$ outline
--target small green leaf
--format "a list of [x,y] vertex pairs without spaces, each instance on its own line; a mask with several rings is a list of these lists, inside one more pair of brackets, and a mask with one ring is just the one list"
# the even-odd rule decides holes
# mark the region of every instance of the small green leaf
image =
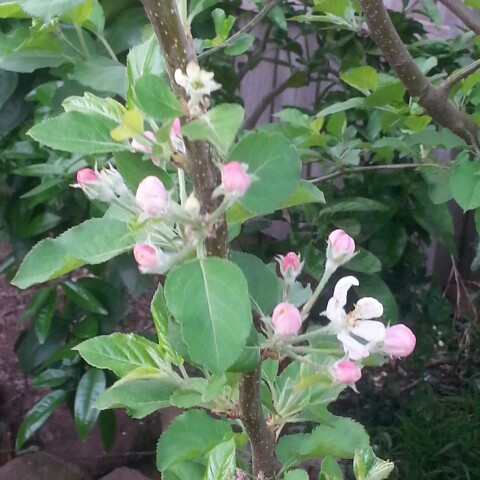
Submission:
[[179,101],[173,93],[168,83],[162,78],[156,75],[146,74],[139,78],[135,84],[134,90],[136,102],[143,112],[150,116],[157,121],[163,122],[167,122],[182,115],[182,109]]
[[123,407],[127,410],[128,414],[134,418],[140,419],[160,409],[167,407],[171,405],[169,400],[174,391],[178,388],[178,385],[172,381],[170,377],[160,373],[156,373],[155,376],[145,379],[135,379],[131,380],[125,379],[117,382],[111,387],[99,395],[94,403],[94,407],[101,410]]
[[103,315],[107,315],[108,311],[95,296],[92,292],[78,284],[70,280],[65,280],[62,285],[65,295],[84,310],[91,313]]
[[39,309],[34,316],[34,327],[39,343],[42,344],[44,343],[49,333],[53,317],[56,309],[57,301],[57,297],[56,290],[52,289],[49,293],[47,298]]
[[254,44],[255,38],[253,35],[246,33],[242,33],[235,41],[235,42],[227,46],[224,51],[227,55],[234,56],[240,55],[244,53]]
[[142,367],[150,367],[154,369],[158,369],[158,361],[161,357],[158,345],[138,335],[132,334],[113,333],[107,336],[99,336],[85,341],[74,347],[86,362],[95,367],[113,371],[118,377],[122,377],[136,369]]
[[247,282],[241,270],[231,262],[218,258],[208,258],[202,261],[194,260],[184,264],[171,271],[165,283],[165,295],[168,307],[182,328],[182,336],[187,346],[192,361],[208,368],[215,373],[226,371],[240,355],[250,332],[251,316]]
[[83,97],[75,96],[68,97],[63,101],[62,105],[66,112],[70,112],[75,111],[86,114],[90,114],[92,113],[101,115],[116,123],[121,123],[122,117],[126,112],[126,108],[120,103],[109,97],[103,98],[96,96],[86,91]]
[[48,394],[32,407],[18,428],[15,446],[17,452],[23,445],[45,422],[49,418],[65,399],[66,392],[59,390],[55,390]]
[[182,127],[182,133],[192,141],[199,140],[207,140],[218,149],[222,155],[226,155],[234,141],[238,131],[244,119],[244,109],[240,105],[232,104],[222,104],[207,111],[208,112],[197,119],[187,124]]
[[348,269],[356,272],[371,273],[375,273],[381,271],[382,267],[382,263],[375,255],[368,251],[360,247],[357,254],[348,262],[343,266]]
[[456,164],[453,169],[449,178],[450,186],[454,199],[464,211],[471,210],[480,207],[480,160],[471,161],[467,160]]
[[378,83],[377,74],[375,69],[369,66],[364,66],[349,71],[348,73],[340,73],[340,78],[346,83],[356,89],[367,95],[371,91],[376,91]]
[[297,150],[283,135],[277,133],[271,134],[260,132],[255,132],[246,136],[234,147],[229,156],[229,160],[235,160],[248,164],[248,173],[255,177],[245,195],[240,201],[241,205],[248,211],[254,214],[259,215],[273,212],[278,208],[293,194],[299,183],[300,177],[301,162]]
[[213,419],[206,412],[198,410],[191,410],[177,417],[170,425],[166,432],[163,433],[157,445],[157,467],[162,472],[181,462],[203,456],[217,445],[222,442],[227,434],[231,433],[231,429],[227,421]]
[[129,146],[119,142],[115,142],[111,137],[110,133],[117,125],[114,121],[96,113],[86,114],[75,111],[71,111],[52,118],[47,119],[31,128],[28,133],[33,139],[51,148],[64,151],[80,154],[109,153],[117,151],[129,150]]
[[33,16],[39,17],[48,22],[54,17],[62,15],[86,1],[84,0],[17,0],[23,10]]
[[79,438],[83,441],[93,428],[98,418],[100,411],[93,408],[93,404],[99,395],[105,390],[106,384],[106,380],[104,372],[95,368],[91,368],[83,375],[78,384],[76,391],[74,405],[74,409],[75,427]]
[[233,478],[236,468],[236,448],[235,441],[232,437],[229,441],[220,443],[208,453],[207,462],[207,471],[203,480],[223,480]]
[[343,474],[340,467],[335,459],[330,456],[328,456],[322,459],[322,466],[319,480],[343,480]]
[[297,469],[295,470],[290,470],[285,473],[284,480],[309,480],[309,478],[308,474],[305,470],[301,470]]

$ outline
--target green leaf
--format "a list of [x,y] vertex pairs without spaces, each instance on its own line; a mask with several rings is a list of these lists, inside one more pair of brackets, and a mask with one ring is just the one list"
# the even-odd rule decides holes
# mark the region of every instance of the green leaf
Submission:
[[162,78],[156,75],[151,74],[147,74],[140,77],[135,84],[134,90],[136,102],[143,112],[150,116],[154,119],[161,122],[166,122],[182,115],[182,109],[179,101],[173,93],[168,83]]
[[308,434],[299,434],[282,437],[278,443],[276,450],[277,455],[280,461],[284,463],[293,458],[298,461],[305,459],[311,459],[329,456],[350,459],[354,457],[355,451],[369,446],[369,438],[363,426],[349,418],[333,417],[330,425],[321,425]]
[[340,79],[349,85],[367,95],[370,91],[374,91],[377,89],[378,83],[377,73],[375,69],[369,66],[364,66],[351,70],[346,73],[340,73]]
[[330,203],[328,207],[324,208],[320,211],[320,216],[331,215],[341,212],[367,212],[371,211],[384,212],[390,210],[387,206],[375,200],[361,197],[352,197],[350,198]]
[[22,10],[17,0],[0,0],[0,18],[27,18],[28,14]]
[[71,112],[75,111],[85,114],[96,114],[101,115],[117,124],[121,123],[123,117],[127,110],[123,105],[110,97],[102,98],[86,92],[83,97],[73,96],[67,98],[63,101],[62,105],[66,112]]
[[480,207],[480,160],[471,161],[467,160],[456,164],[453,169],[449,178],[450,187],[455,200],[464,211],[471,210]]
[[281,302],[282,296],[282,287],[279,278],[257,257],[246,253],[233,251],[231,254],[231,259],[242,271],[247,281],[252,306],[260,315],[269,315],[273,310],[277,304]]
[[99,92],[112,92],[124,98],[126,97],[128,83],[127,70],[125,66],[117,61],[107,57],[101,56],[91,56],[83,61],[77,62],[73,71],[72,78],[82,85],[86,87],[90,88]]
[[18,0],[18,2],[24,11],[33,16],[39,17],[48,22],[54,17],[62,15],[86,1],[84,0]]
[[168,335],[169,315],[166,304],[163,288],[161,284],[159,284],[152,300],[150,308],[158,339],[159,346],[163,351],[166,359],[171,362],[177,365],[182,363],[182,358],[177,353],[171,344]]
[[213,448],[224,440],[224,437],[231,432],[230,426],[226,420],[217,420],[210,417],[206,412],[198,410],[191,410],[177,417],[170,425],[166,432],[163,433],[159,440],[157,447],[157,468],[162,472],[181,462],[203,456]]
[[385,461],[378,458],[371,447],[370,447],[356,451],[355,454],[353,465],[355,477],[358,480],[384,480],[388,478],[394,467],[393,463],[389,461]]
[[45,422],[61,404],[64,400],[67,393],[59,389],[51,392],[44,397],[37,403],[31,409],[23,420],[18,429],[16,438],[15,449],[19,450],[23,445]]
[[158,370],[159,360],[162,358],[159,346],[143,337],[133,334],[114,333],[107,336],[99,336],[85,341],[74,347],[86,362],[95,367],[113,371],[118,377],[122,377],[136,369],[142,367],[150,367]]
[[240,204],[248,211],[254,214],[259,215],[273,212],[278,208],[293,194],[299,183],[300,177],[301,162],[297,151],[282,134],[275,133],[255,132],[246,136],[234,147],[229,156],[229,160],[235,160],[245,163],[249,166],[248,173],[254,176],[255,180],[251,184],[244,197],[240,200]]
[[380,86],[365,99],[364,105],[367,107],[377,107],[385,105],[391,105],[397,103],[404,103],[403,98],[405,93],[405,89],[400,81],[395,81],[384,84]]
[[309,478],[308,474],[305,470],[301,470],[297,469],[295,470],[290,470],[285,473],[284,480],[309,480]]
[[224,50],[225,53],[230,56],[236,56],[245,53],[253,44],[256,38],[252,35],[247,33],[241,33],[237,39],[232,44],[227,46]]
[[13,280],[13,284],[21,289],[58,277],[75,269],[87,263],[92,265],[102,263],[134,247],[135,239],[131,236],[126,224],[118,220],[102,218],[89,219],[81,224],[68,230],[54,240],[49,238],[41,241],[28,253]]
[[[128,414],[134,418],[139,419],[144,417],[160,409],[170,406],[169,398],[178,387],[167,375],[157,373],[155,377],[144,379],[135,379],[129,380],[125,379],[117,382],[111,387],[99,395],[94,403],[94,407],[101,410],[123,407],[127,410]],[[158,373],[158,366],[156,370]]]
[[67,369],[61,368],[59,369],[49,369],[45,370],[40,374],[33,378],[32,382],[32,386],[37,388],[54,387],[60,386],[74,376],[72,369]]
[[51,289],[45,301],[36,313],[34,317],[34,327],[39,343],[42,344],[44,343],[49,333],[52,321],[55,311],[57,303],[57,295],[55,289]]
[[193,260],[178,267],[170,272],[165,283],[165,295],[168,307],[177,321],[181,324],[182,334],[192,361],[209,369],[214,373],[220,373],[227,370],[241,354],[249,334],[252,320],[247,282],[241,270],[231,262],[218,258],[208,258],[202,261]]
[[106,410],[100,412],[98,420],[98,426],[104,449],[107,452],[112,448],[115,443],[116,437],[116,418],[113,410]]
[[106,380],[104,372],[95,368],[91,368],[83,375],[78,384],[75,396],[74,407],[74,411],[75,427],[79,438],[83,441],[93,428],[98,418],[100,410],[93,408],[93,404],[99,395],[105,390],[106,384]]
[[332,456],[328,456],[322,459],[322,465],[319,480],[343,480],[343,474],[341,469],[336,460]]
[[71,280],[66,280],[61,284],[67,298],[71,300],[87,312],[103,315],[107,315],[108,311],[90,290]]
[[354,256],[349,262],[344,265],[344,267],[355,272],[374,273],[381,271],[382,267],[382,263],[375,255],[368,251],[362,248],[358,249],[359,253]]
[[172,189],[174,185],[171,177],[166,171],[149,161],[142,161],[141,157],[138,153],[124,152],[118,152],[114,154],[115,160],[115,165],[117,169],[122,176],[127,186],[132,192],[136,192],[139,184],[142,180],[148,176],[155,176],[159,178],[168,190]]
[[204,480],[223,480],[233,478],[236,468],[236,448],[235,441],[233,438],[228,441],[220,443],[209,452],[207,459],[207,471],[204,477]]
[[117,125],[115,122],[97,113],[88,114],[72,111],[60,115],[56,117],[47,119],[31,128],[28,133],[32,138],[49,147],[55,149],[74,153],[85,154],[108,153],[125,150],[129,150],[129,146],[123,143],[117,142],[111,138],[110,133]]
[[192,141],[199,140],[207,140],[218,149],[222,155],[226,155],[234,141],[237,133],[244,119],[244,109],[240,105],[232,104],[222,104],[207,111],[208,112],[195,120],[183,126],[182,127],[182,133]]
[[365,98],[355,97],[357,98],[352,98],[344,102],[336,103],[330,106],[325,108],[316,114],[317,117],[323,117],[339,112],[362,107],[365,103]]
[[14,92],[18,84],[18,74],[4,70],[0,70],[0,109]]
[[55,68],[63,64],[68,62],[68,58],[59,52],[51,50],[20,50],[15,52],[0,59],[0,68],[5,70],[22,73],[30,73],[41,68]]

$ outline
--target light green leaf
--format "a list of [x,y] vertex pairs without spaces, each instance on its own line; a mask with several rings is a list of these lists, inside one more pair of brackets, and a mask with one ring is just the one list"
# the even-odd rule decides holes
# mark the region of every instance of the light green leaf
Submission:
[[45,422],[49,418],[65,399],[66,392],[59,390],[54,390],[48,394],[32,407],[23,420],[18,429],[15,446],[16,450],[19,450],[23,445]]
[[163,122],[171,120],[182,115],[182,111],[179,100],[176,98],[167,82],[159,76],[151,74],[145,74],[136,81],[134,89],[136,102],[143,112],[150,116],[157,121]]
[[360,197],[352,197],[347,199],[338,201],[321,210],[320,213],[321,216],[328,215],[332,215],[336,213],[342,212],[357,212],[355,211],[364,212],[375,211],[382,212],[390,210],[387,206],[377,201],[368,198]]
[[87,59],[76,63],[72,76],[73,79],[84,86],[100,92],[114,93],[124,98],[126,97],[128,85],[127,69],[124,65],[110,58],[102,56],[91,56]]
[[341,469],[336,460],[332,456],[328,456],[322,459],[322,466],[319,480],[343,480],[343,474]]
[[362,248],[360,248],[357,253],[349,262],[344,265],[344,267],[355,272],[374,273],[381,271],[382,267],[382,263],[375,255],[368,251]]
[[393,463],[389,461],[385,461],[377,457],[371,447],[369,447],[364,449],[355,451],[355,455],[353,465],[355,477],[358,480],[384,480],[388,478],[394,467]]
[[455,200],[464,211],[471,210],[480,207],[480,160],[471,161],[467,160],[456,164],[453,169],[449,178],[450,187]]
[[355,97],[357,98],[352,98],[344,102],[336,103],[330,106],[325,108],[316,114],[317,117],[323,117],[339,112],[362,107],[365,103],[365,98]]
[[162,472],[181,462],[198,457],[202,457],[214,447],[223,441],[225,436],[231,433],[230,427],[227,421],[213,419],[206,412],[198,410],[191,410],[177,417],[170,425],[166,432],[163,433],[157,445],[157,467]]
[[225,371],[235,362],[242,352],[249,334],[251,325],[251,315],[247,281],[239,268],[229,261],[217,258],[208,258],[202,261],[194,260],[184,264],[171,271],[165,283],[165,294],[168,307],[181,326],[183,339],[187,345],[191,360],[217,373]]
[[93,95],[92,93],[86,92],[83,97],[75,96],[68,97],[63,101],[62,105],[66,112],[72,112],[74,111],[86,114],[99,114],[116,123],[121,123],[123,115],[125,114],[127,110],[123,105],[112,98],[109,97],[103,98]]
[[293,193],[299,184],[301,164],[298,152],[283,135],[276,133],[255,132],[246,136],[234,147],[229,156],[229,160],[236,160],[247,164],[249,168],[247,172],[255,177],[245,195],[240,201],[241,205],[248,211],[254,214],[259,215],[273,212],[283,204]]
[[244,53],[254,44],[255,38],[253,35],[246,33],[242,33],[236,40],[235,42],[225,48],[224,51],[227,55],[234,56],[240,55]]
[[107,336],[99,336],[85,341],[74,347],[86,362],[95,367],[103,369],[108,369],[114,372],[118,377],[122,377],[136,369],[142,367],[150,367],[158,370],[159,362],[161,358],[161,351],[158,345],[138,335],[132,334],[113,333]]
[[100,395],[94,403],[94,407],[100,410],[123,407],[127,409],[128,414],[134,418],[140,419],[160,409],[170,406],[169,398],[178,387],[166,374],[157,373],[156,377],[142,379],[122,380],[117,382],[111,387]]
[[9,71],[24,73],[30,73],[41,68],[54,68],[68,62],[68,58],[59,52],[51,50],[33,50],[23,50],[17,51],[0,59],[0,68]]
[[346,83],[356,89],[368,95],[370,91],[374,91],[377,89],[378,83],[377,73],[375,69],[369,66],[361,66],[363,67],[356,68],[346,73],[340,73],[340,78]]
[[117,125],[115,122],[98,113],[86,114],[75,111],[71,111],[56,117],[48,119],[32,127],[28,132],[31,137],[41,143],[51,148],[74,153],[84,154],[107,153],[118,151],[128,150],[129,146],[123,143],[117,142],[111,138],[110,133]]
[[207,471],[204,477],[204,480],[224,480],[233,478],[236,468],[236,448],[235,441],[232,437],[229,441],[221,443],[212,449],[209,453],[207,459]]
[[48,238],[38,243],[27,255],[12,282],[16,287],[23,288],[55,278],[71,271],[85,264],[99,264],[133,248],[136,240],[130,235],[127,224],[117,220],[111,219],[94,218],[87,221],[65,232],[55,239]]
[[215,107],[197,119],[187,124],[182,127],[182,133],[187,136],[190,140],[207,140],[218,149],[222,155],[226,155],[234,141],[237,133],[244,119],[244,109],[240,105],[232,104],[222,104]]
[[19,4],[18,0],[0,0],[0,18],[27,18],[28,14],[22,10]]
[[183,362],[182,358],[177,354],[170,342],[168,335],[169,315],[166,304],[163,288],[161,284],[159,284],[152,300],[150,308],[151,313],[157,334],[159,345],[163,351],[166,359],[171,362],[178,365]]
[[18,2],[21,6],[23,10],[30,14],[41,18],[46,21],[50,21],[53,17],[62,15],[81,4],[86,0],[19,0]]
[[100,413],[98,409],[93,408],[93,403],[101,393],[105,390],[106,384],[106,380],[104,372],[95,368],[91,368],[81,378],[76,390],[74,405],[74,409],[75,427],[79,438],[83,441],[93,428],[97,420]]
[[309,478],[308,474],[305,470],[301,470],[297,469],[295,470],[291,470],[286,472],[284,478],[284,480],[309,480]]
[[273,310],[277,304],[281,302],[282,294],[282,287],[278,277],[258,258],[253,255],[241,252],[231,252],[231,259],[243,272],[247,280],[249,292],[252,303],[252,307],[259,313],[265,315],[269,315]]

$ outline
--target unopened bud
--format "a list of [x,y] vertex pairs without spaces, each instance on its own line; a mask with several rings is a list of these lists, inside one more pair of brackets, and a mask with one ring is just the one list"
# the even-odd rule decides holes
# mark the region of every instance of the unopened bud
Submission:
[[326,255],[327,259],[327,266],[329,265],[335,269],[349,261],[354,256],[355,250],[355,242],[352,237],[347,234],[344,230],[338,229],[330,233],[328,239],[328,243]]
[[300,255],[294,252],[290,252],[283,256],[277,256],[276,258],[279,263],[280,267],[280,271],[282,276],[285,280],[287,284],[293,284],[295,280],[301,272],[304,264],[301,260]]
[[140,182],[136,194],[136,201],[138,205],[147,217],[154,218],[159,218],[165,215],[168,209],[169,195],[164,185],[160,179],[154,176],[148,176]]
[[406,357],[412,353],[416,344],[416,338],[412,331],[408,327],[403,324],[399,324],[386,328],[385,335],[382,351],[392,357]]
[[136,244],[133,251],[136,262],[138,263],[139,269],[142,273],[150,273],[163,274],[172,266],[172,260],[171,256],[151,245],[144,243],[144,244]]
[[229,195],[235,198],[242,198],[250,186],[250,178],[244,165],[237,161],[233,161],[223,165],[221,172],[221,179],[222,181],[221,186],[225,194]]
[[272,322],[275,334],[282,336],[296,335],[300,331],[302,324],[301,315],[298,309],[294,305],[284,302],[277,305],[274,310],[272,316]]
[[348,360],[342,360],[335,363],[330,370],[332,375],[335,380],[341,383],[346,384],[353,384],[357,382],[361,377],[361,371],[357,364]]
[[89,168],[83,168],[77,172],[76,177],[77,183],[70,186],[76,188],[80,188],[90,200],[100,200],[106,202],[112,201],[115,197],[115,193],[109,185],[104,180],[100,174]]

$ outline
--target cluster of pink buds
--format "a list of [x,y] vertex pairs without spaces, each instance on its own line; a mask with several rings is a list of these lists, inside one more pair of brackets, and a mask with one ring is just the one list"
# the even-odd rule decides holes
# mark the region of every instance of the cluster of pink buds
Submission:
[[107,169],[103,168],[100,172],[89,168],[84,168],[79,170],[76,175],[77,183],[72,185],[75,188],[80,188],[90,200],[98,200],[106,202],[110,202],[116,198],[126,194],[128,190],[120,174],[111,166]]

